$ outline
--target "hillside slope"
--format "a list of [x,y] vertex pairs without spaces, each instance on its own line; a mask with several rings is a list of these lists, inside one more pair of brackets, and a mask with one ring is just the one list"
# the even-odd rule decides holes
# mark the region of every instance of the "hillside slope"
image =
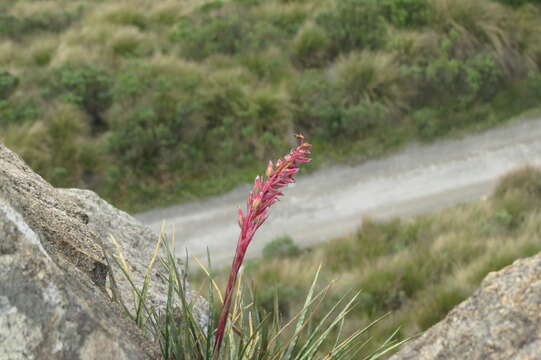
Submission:
[[154,1],[140,0],[68,1],[64,0],[34,1],[20,0],[0,3],[0,140],[22,155],[31,166],[55,185],[92,188],[116,204],[132,211],[222,192],[250,179],[260,161],[276,157],[295,131],[303,131],[319,150],[319,164],[351,157],[361,160],[387,152],[413,139],[429,140],[443,135],[488,127],[541,102],[541,38],[536,35],[541,23],[541,11],[536,1],[446,0],[306,0]]

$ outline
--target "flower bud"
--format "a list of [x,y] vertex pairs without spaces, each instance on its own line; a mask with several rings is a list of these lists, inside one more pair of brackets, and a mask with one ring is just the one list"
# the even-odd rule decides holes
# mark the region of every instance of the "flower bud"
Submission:
[[253,200],[252,205],[253,210],[257,210],[259,207],[261,203],[261,198],[259,197],[257,197]]
[[272,161],[269,161],[268,166],[265,173],[267,177],[268,177],[272,176],[273,172],[273,165]]

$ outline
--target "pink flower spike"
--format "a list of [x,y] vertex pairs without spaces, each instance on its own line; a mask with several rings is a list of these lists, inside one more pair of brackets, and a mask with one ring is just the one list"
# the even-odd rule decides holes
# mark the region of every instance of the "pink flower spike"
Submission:
[[294,176],[299,170],[299,165],[303,163],[307,163],[312,160],[304,155],[310,154],[311,144],[304,142],[304,136],[300,134],[295,136],[299,145],[274,164],[270,160],[265,173],[267,179],[264,182],[258,175],[254,181],[254,185],[252,190],[247,197],[246,212],[244,215],[241,209],[238,210],[238,220],[241,231],[238,239],[236,251],[233,260],[225,293],[223,305],[215,335],[214,352],[214,358],[218,359],[226,325],[231,305],[233,290],[248,247],[251,242],[256,231],[267,219],[270,206],[277,202],[283,193],[279,190],[288,184],[295,182]]

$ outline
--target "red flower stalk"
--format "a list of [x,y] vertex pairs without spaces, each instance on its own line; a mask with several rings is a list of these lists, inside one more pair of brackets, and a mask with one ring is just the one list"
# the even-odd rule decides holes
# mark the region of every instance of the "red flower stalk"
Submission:
[[279,190],[286,185],[295,181],[294,176],[299,170],[299,165],[311,161],[307,156],[310,152],[311,144],[304,143],[304,136],[300,134],[296,136],[298,142],[298,146],[290,151],[290,153],[283,158],[278,160],[275,165],[270,160],[265,173],[267,180],[263,181],[257,176],[252,190],[248,196],[246,208],[246,213],[245,215],[239,207],[238,212],[238,223],[241,229],[234,258],[228,280],[221,314],[218,323],[215,339],[214,350],[215,358],[218,358],[227,320],[229,314],[234,286],[235,286],[239,271],[242,264],[248,247],[252,240],[257,229],[264,223],[268,216],[268,209],[279,200],[278,198],[284,194]]

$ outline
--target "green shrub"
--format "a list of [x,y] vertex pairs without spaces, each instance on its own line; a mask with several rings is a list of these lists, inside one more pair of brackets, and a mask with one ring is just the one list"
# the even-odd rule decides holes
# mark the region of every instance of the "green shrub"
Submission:
[[294,122],[296,128],[310,135],[328,139],[340,133],[341,119],[342,114],[341,109],[341,101],[340,96],[337,92],[335,87],[320,71],[310,70],[303,73],[298,81],[295,81],[290,92]]
[[323,74],[313,71],[308,71],[303,74],[291,91],[293,111],[296,127],[307,133],[322,139],[329,139],[337,137],[356,138],[365,131],[389,124],[393,117],[393,112],[385,103],[365,97],[354,103],[350,104],[346,101],[348,93],[326,79]]
[[414,27],[426,25],[428,23],[430,15],[430,10],[428,0],[383,0],[381,4],[385,18],[392,24],[398,27]]
[[38,49],[32,53],[32,57],[34,62],[37,66],[48,66],[53,56],[54,50],[53,48],[48,47],[44,47],[39,49]]
[[535,99],[541,99],[541,74],[533,72],[528,75],[527,85],[532,94]]
[[0,35],[8,36],[12,36],[16,35],[21,27],[20,20],[15,17],[11,15],[7,14],[0,14]]
[[217,151],[211,157],[211,162],[220,164],[227,162],[235,166],[246,165],[256,159],[261,160],[270,156],[278,147],[283,145],[291,128],[290,117],[287,106],[284,99],[272,89],[250,89],[242,86],[244,78],[233,73],[233,77],[227,73],[216,77],[202,89],[201,96],[205,110],[204,115],[210,125],[205,139],[202,139],[202,144],[207,144],[210,138],[211,143],[219,144]]
[[15,91],[19,84],[19,79],[8,72],[0,72],[0,100],[4,100],[11,96],[11,94]]
[[15,38],[18,37],[35,32],[45,31],[50,32],[58,32],[66,28],[76,19],[80,16],[80,11],[71,12],[63,11],[57,12],[48,12],[38,13],[31,16],[23,17],[18,17],[8,14],[0,14],[0,36],[2,35]]
[[294,239],[287,235],[283,235],[285,236],[280,236],[274,239],[266,245],[263,249],[262,254],[263,258],[267,259],[276,258],[282,258],[295,257],[299,255],[301,251],[299,247],[295,244]]
[[283,39],[284,32],[267,19],[260,21],[249,8],[233,4],[224,5],[219,3],[215,6],[205,5],[197,15],[186,16],[181,19],[172,35],[172,39],[180,44],[183,50],[183,54],[190,59],[201,60],[215,54],[234,55],[251,50],[259,50],[263,48],[269,43],[275,43]]
[[201,103],[192,97],[185,97],[182,91],[191,88],[186,79],[167,79],[161,76],[154,79],[150,78],[151,74],[135,70],[131,73],[125,73],[120,76],[119,85],[115,88],[116,96],[119,102],[125,102],[125,106],[119,112],[119,118],[113,123],[113,130],[109,139],[109,148],[112,154],[125,166],[140,175],[151,173],[160,170],[164,175],[178,167],[182,168],[182,163],[186,161],[185,167],[202,160],[197,153],[197,147],[192,146],[200,135],[200,131],[204,126],[204,119],[201,119]]
[[491,100],[503,83],[504,78],[502,70],[497,63],[493,54],[482,50],[478,53],[470,56],[462,54],[456,47],[460,36],[457,32],[451,31],[448,37],[442,43],[436,54],[432,56],[426,56],[408,65],[402,67],[403,75],[412,81],[417,93],[415,103],[420,104],[440,104],[445,101],[448,109],[457,108],[465,108],[476,102]]
[[245,6],[252,6],[262,4],[260,3],[264,0],[232,0],[235,2],[241,4]]
[[341,57],[329,71],[325,73],[320,71],[305,71],[294,85],[290,91],[291,99],[296,126],[310,134],[325,139],[336,137],[341,137],[353,139],[366,135],[369,131],[389,125],[396,115],[396,111],[389,104],[396,104],[400,95],[399,86],[399,72],[394,68],[390,58],[368,52],[366,53],[353,53],[346,57]]
[[442,116],[439,111],[433,108],[421,108],[413,113],[411,116],[415,124],[417,133],[420,139],[426,141],[431,140],[446,133],[449,130],[448,125],[445,120]]
[[496,0],[499,1],[501,3],[514,7],[518,7],[529,3],[533,4],[537,4],[537,5],[541,4],[541,1],[539,0]]
[[279,83],[288,72],[288,60],[284,56],[284,55],[277,50],[271,49],[270,51],[253,53],[248,54],[240,58],[240,62],[253,74],[260,80],[271,83]]
[[150,93],[149,88],[152,84],[152,79],[158,77],[142,65],[140,61],[134,61],[129,64],[121,71],[117,73],[112,90],[115,103],[121,104],[123,113],[136,105],[145,94]]
[[342,0],[336,2],[334,6],[320,11],[316,16],[316,23],[324,29],[330,38],[332,47],[332,55],[336,56],[337,54],[347,52],[356,49],[376,49],[381,47],[385,43],[387,30],[380,6],[377,0]]
[[89,115],[90,123],[93,130],[102,130],[106,125],[103,114],[111,105],[113,101],[112,92],[112,81],[110,75],[102,69],[87,65],[66,64],[54,70],[51,88],[54,97],[58,95],[63,99],[77,105]]
[[480,53],[467,61],[464,69],[465,73],[467,88],[470,94],[470,101],[480,100],[485,101],[491,99],[496,93],[503,80],[503,74],[496,62],[494,56],[490,53]]
[[231,55],[237,53],[245,43],[247,34],[249,30],[247,25],[240,14],[231,14],[227,16],[219,16],[208,18],[200,24],[194,22],[190,19],[185,17],[179,23],[173,37],[176,40],[180,43],[186,56],[193,59],[200,60],[214,54],[226,54]]
[[[157,170],[164,176],[178,168],[182,168],[184,160],[196,161],[201,157],[197,152],[198,148],[190,148],[191,142],[186,135],[190,125],[189,113],[194,110],[194,106],[189,102],[177,102],[172,112],[167,114],[160,114],[157,108],[144,108],[118,125],[109,140],[110,151],[130,169],[141,176]],[[155,102],[172,102],[172,99],[165,99],[161,93]]]
[[343,133],[353,137],[376,127],[387,125],[391,122],[393,116],[392,112],[387,105],[379,102],[366,99],[367,100],[362,100],[357,104],[344,108],[340,124],[340,131]]
[[[427,67],[421,68],[416,66],[407,68],[406,78],[412,79],[416,93],[412,101],[414,110],[411,116],[416,128],[417,135],[423,140],[430,140],[447,134],[457,129],[462,129],[467,127],[476,128],[476,126],[501,121],[516,113],[510,106],[500,107],[498,103],[501,92],[510,89],[504,87],[505,81],[501,69],[494,61],[493,56],[486,54],[481,54],[464,61],[452,58],[441,58],[429,63]],[[516,105],[516,108],[523,108],[524,105]],[[505,114],[500,113],[507,110]]]
[[0,72],[0,127],[10,124],[21,124],[27,121],[36,119],[40,113],[39,105],[35,98],[18,98],[14,99],[10,97],[16,90],[20,82],[19,78],[7,72]]
[[246,47],[242,50],[254,52],[262,50],[267,48],[270,43],[277,47],[286,46],[288,38],[286,31],[286,28],[280,28],[271,21],[258,22],[256,17],[252,15],[251,21],[256,21],[252,25],[250,32],[246,38]]
[[504,227],[512,229],[513,228],[517,226],[517,219],[506,209],[500,209],[493,213],[492,220],[497,223],[504,226]]
[[42,111],[41,106],[37,100],[33,98],[25,98],[21,99],[16,99],[0,100],[0,127],[12,124],[23,124],[23,123],[38,119]]
[[216,74],[206,80],[190,66],[173,77],[149,67],[136,66],[119,77],[115,91],[117,102],[122,105],[114,110],[116,117],[109,142],[110,152],[123,164],[139,176],[159,172],[164,179],[174,174],[187,177],[200,176],[214,167],[218,167],[223,170],[229,167],[240,167],[267,155],[283,142],[289,122],[282,99],[272,93],[261,90],[250,92],[243,87],[244,75],[228,72]]

